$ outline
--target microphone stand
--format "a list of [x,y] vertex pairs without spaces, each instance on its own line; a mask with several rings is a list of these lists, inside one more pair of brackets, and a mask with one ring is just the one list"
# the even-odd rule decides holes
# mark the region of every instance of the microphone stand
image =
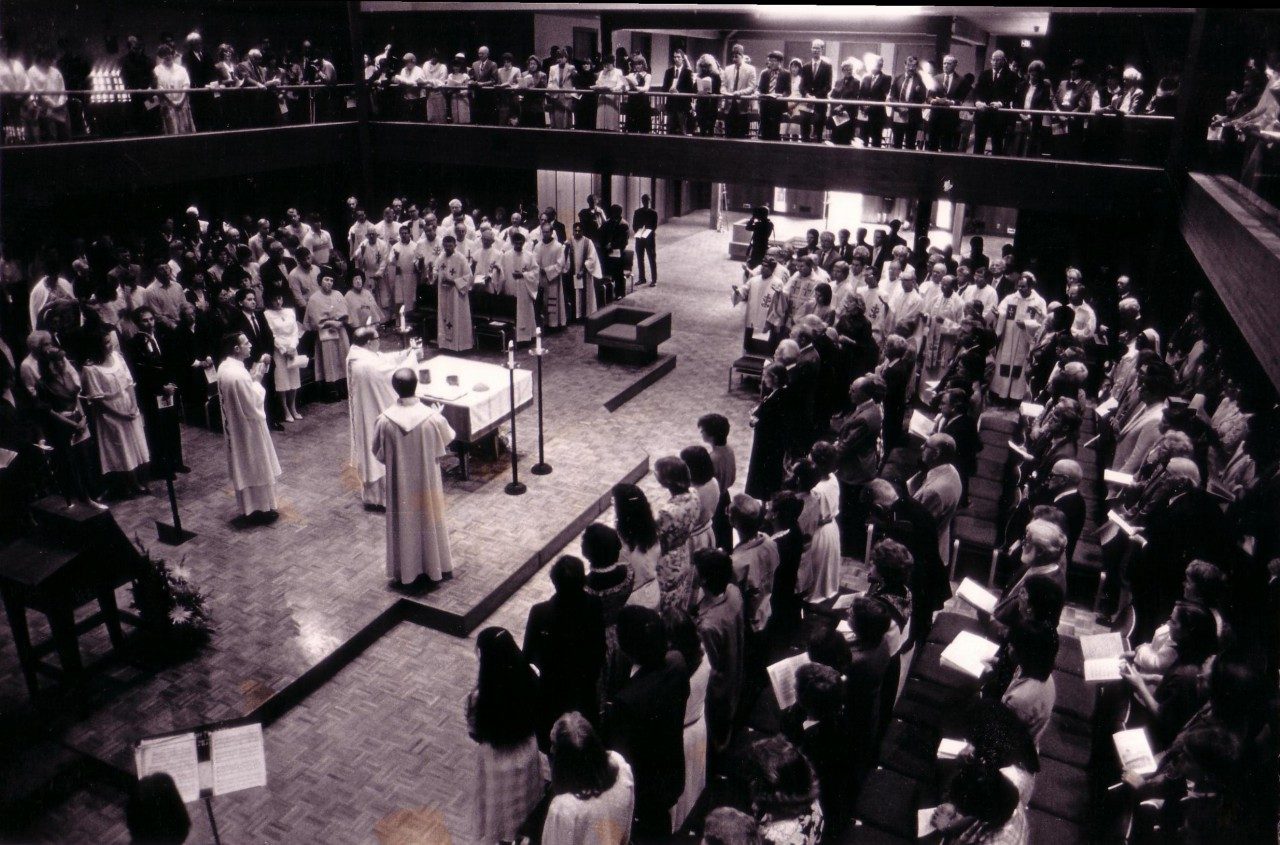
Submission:
[[509,372],[509,394],[511,414],[511,446],[510,451],[511,457],[512,479],[504,488],[506,494],[515,496],[524,494],[527,490],[526,485],[520,482],[518,476],[516,403],[515,398],[514,373],[517,368],[514,357],[514,341],[507,342],[504,331],[503,339],[508,351],[508,359],[505,365]]

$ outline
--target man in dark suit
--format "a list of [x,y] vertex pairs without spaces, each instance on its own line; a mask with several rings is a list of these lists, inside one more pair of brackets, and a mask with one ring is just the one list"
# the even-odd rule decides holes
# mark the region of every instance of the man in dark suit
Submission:
[[[905,61],[904,72],[894,79],[890,94],[890,101],[894,103],[923,104],[927,93],[927,87],[919,72],[918,57],[909,54]],[[914,149],[923,121],[923,109],[895,108],[893,112],[893,121],[891,130],[894,148],[903,148]]]
[[877,478],[865,485],[876,537],[893,539],[906,547],[912,556],[913,563],[910,586],[913,598],[911,637],[914,643],[924,643],[932,624],[932,614],[941,609],[952,593],[946,567],[939,554],[938,531],[935,521],[925,506],[902,494],[887,480]]
[[[892,78],[883,72],[883,57],[876,56],[873,60],[873,69],[862,79],[858,99],[879,102],[886,102],[892,87]],[[862,123],[862,138],[865,145],[877,147],[882,146],[883,129],[886,119],[885,109],[878,106],[860,107],[859,112]]]
[[955,56],[947,55],[942,59],[942,72],[934,77],[935,86],[929,97],[931,107],[927,130],[926,146],[928,150],[953,152],[957,150],[959,138],[959,113],[951,107],[961,105],[969,96],[969,85],[965,78],[957,72],[958,61]]
[[[556,719],[567,712],[577,711],[595,724],[599,717],[597,682],[605,662],[605,631],[602,606],[598,597],[585,592],[586,577],[584,564],[578,558],[566,555],[558,559],[549,573],[556,592],[550,600],[536,604],[530,609],[523,644],[523,652],[527,660],[538,669],[542,681],[543,727],[540,736],[544,736]],[[616,532],[599,522],[589,526],[582,543],[607,558],[611,549],[614,562],[618,559],[620,544]]]
[[[236,332],[244,334],[249,339],[251,350],[251,358],[255,360],[260,359],[263,354],[270,355],[274,353],[274,337],[264,316],[256,310],[258,306],[256,294],[251,289],[241,289],[234,295],[238,309],[229,316],[227,328],[228,332]],[[267,393],[265,408],[270,429],[282,432],[283,426],[278,417],[277,404],[274,400],[275,393],[273,377],[266,377],[262,382]]]
[[885,233],[879,250],[874,252],[872,264],[878,277],[882,273],[884,265],[892,258],[893,249],[897,246],[905,246],[907,242],[898,234],[903,222],[895,219],[888,224],[888,229]]
[[983,445],[977,430],[976,422],[970,412],[970,401],[968,393],[961,389],[950,389],[942,394],[939,409],[938,432],[950,435],[956,444],[956,465],[961,477],[963,490],[961,502],[961,507],[968,506],[968,488],[970,479],[977,471],[978,455]]
[[[192,88],[206,88],[217,76],[214,58],[207,53],[204,47],[201,35],[193,31],[186,38],[187,49],[182,58],[182,63],[187,71]],[[190,99],[193,120],[197,130],[202,131],[217,128],[213,106],[212,92],[191,94]]]
[[885,392],[884,382],[879,376],[872,375],[855,378],[849,389],[849,401],[853,411],[836,422],[838,459],[836,475],[840,483],[840,505],[839,526],[843,554],[856,554],[861,552],[865,522],[866,505],[863,494],[864,486],[875,478],[877,470],[877,443],[882,429],[883,419],[881,407]]
[[[828,98],[832,88],[834,77],[832,65],[823,55],[825,44],[821,39],[814,39],[811,44],[811,60],[802,66],[800,76],[799,96],[823,99]],[[804,126],[802,140],[816,142],[821,141],[823,132],[826,125],[827,104],[814,104],[812,114]]]
[[789,380],[788,390],[795,398],[796,417],[788,446],[788,452],[792,458],[797,460],[806,456],[813,442],[814,416],[820,373],[820,362],[818,354],[812,343],[812,332],[802,325],[795,328],[792,339],[782,341],[775,352],[775,359],[787,369]]
[[[1045,65],[1041,60],[1034,60],[1027,66],[1027,75],[1019,82],[1014,101],[1019,108],[1051,111],[1055,109],[1052,86],[1045,76]],[[1048,151],[1051,134],[1051,119],[1043,115],[1027,115],[1026,119],[1020,118],[1020,154],[1028,156],[1038,156]]]
[[582,227],[584,236],[596,243],[598,248],[600,244],[600,231],[605,221],[606,217],[604,210],[598,204],[597,197],[590,193],[587,197],[587,206],[578,212],[578,220]]
[[[671,64],[665,72],[661,90],[670,93],[692,94],[696,91],[692,71],[682,50],[677,49],[673,52]],[[667,118],[667,134],[688,134],[691,130],[692,99],[687,97],[666,97],[665,111]]]
[[[652,201],[648,193],[641,196],[641,206],[633,212],[632,231],[635,236],[635,258],[638,274],[638,284],[646,284],[645,258],[648,257],[650,271],[649,286],[657,286],[656,257],[656,229],[658,225],[658,217],[656,211],[651,205]],[[639,236],[647,231],[645,237]]]
[[618,694],[604,719],[603,736],[607,747],[622,754],[631,765],[635,783],[635,834],[647,841],[664,841],[671,833],[670,809],[682,794],[684,783],[683,721],[689,686],[685,663],[679,652],[669,651],[661,620],[656,610],[629,604],[618,614],[618,648],[639,668]]
[[180,363],[172,360],[168,339],[168,332],[162,332],[151,308],[142,306],[134,310],[133,318],[139,330],[128,342],[127,354],[137,382],[137,395],[149,446],[151,475],[158,478],[172,478],[174,473],[191,471],[183,462],[178,415],[176,370]]
[[791,89],[791,79],[789,71],[782,68],[783,53],[775,50],[768,54],[766,69],[759,75],[758,90],[760,97],[759,118],[760,122],[759,135],[762,140],[780,140],[780,124],[788,106],[787,101],[777,98],[787,96]]
[[974,119],[975,154],[984,154],[989,138],[993,155],[1003,155],[1010,126],[1011,114],[1008,110],[1015,100],[1019,81],[1017,75],[1006,66],[1006,58],[1003,51],[997,50],[992,53],[990,61],[991,66],[980,74],[974,87],[973,97],[976,108]]
[[1082,478],[1082,470],[1078,462],[1070,458],[1057,460],[1044,478],[1039,480],[1011,515],[1005,532],[1006,542],[1022,537],[1025,528],[1031,521],[1036,507],[1051,506],[1062,512],[1066,523],[1066,552],[1065,561],[1068,566],[1072,563],[1075,548],[1085,523],[1086,505],[1079,489]]
[[495,86],[497,82],[497,64],[490,58],[488,46],[480,46],[477,52],[477,60],[470,65],[469,74],[477,85],[474,101],[475,123],[489,125],[496,123],[497,113],[497,102]]

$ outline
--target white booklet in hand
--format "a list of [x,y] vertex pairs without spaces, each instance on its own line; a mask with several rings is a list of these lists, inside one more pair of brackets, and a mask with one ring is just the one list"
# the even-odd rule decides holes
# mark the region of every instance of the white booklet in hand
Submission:
[[1079,639],[1084,660],[1083,672],[1085,681],[1096,682],[1121,680],[1120,672],[1121,656],[1126,650],[1124,640],[1121,634],[1113,632],[1109,633],[1084,636]]
[[925,414],[918,410],[913,410],[909,424],[909,433],[926,440],[933,432],[935,424],[935,419]]
[[970,632],[962,631],[943,651],[940,658],[942,664],[975,678],[981,678],[987,670],[986,662],[995,656],[999,650],[998,644]]
[[970,746],[965,740],[943,738],[940,742],[937,751],[937,759],[948,760],[955,759]]
[[767,672],[780,709],[785,710],[796,703],[796,673],[800,667],[811,662],[806,652],[795,655],[777,662],[767,667]]
[[1116,511],[1113,510],[1108,512],[1107,516],[1108,520],[1124,531],[1126,535],[1131,536],[1135,535],[1139,531],[1136,527],[1119,515]]
[[1141,776],[1156,772],[1157,764],[1146,731],[1142,727],[1118,732],[1112,735],[1122,769]]
[[1113,398],[1109,398],[1096,406],[1095,411],[1098,418],[1105,419],[1113,413],[1117,408],[1119,403],[1117,399]]
[[993,593],[985,589],[971,579],[966,577],[962,581],[956,592],[957,596],[976,608],[989,614],[993,611],[998,601],[998,597]]
[[924,838],[935,831],[932,820],[933,815],[938,808],[934,807],[919,809],[917,817],[917,828],[918,838]]
[[634,237],[638,240],[646,239],[652,235],[652,230],[646,227],[636,231]]
[[1135,482],[1134,476],[1130,473],[1126,473],[1110,469],[1104,470],[1103,479],[1105,483],[1114,484],[1127,487],[1134,486]]
[[1031,402],[1022,402],[1020,405],[1020,414],[1024,417],[1037,418],[1043,413],[1045,409],[1043,405]]

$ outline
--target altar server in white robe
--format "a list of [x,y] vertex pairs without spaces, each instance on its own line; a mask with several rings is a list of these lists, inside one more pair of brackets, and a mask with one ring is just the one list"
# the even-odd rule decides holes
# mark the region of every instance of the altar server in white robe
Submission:
[[350,459],[362,486],[361,496],[366,509],[383,509],[386,504],[384,465],[374,456],[373,449],[375,422],[384,410],[395,402],[396,396],[391,383],[391,376],[412,354],[412,349],[399,353],[383,353],[379,351],[379,334],[373,326],[363,326],[355,331],[346,362],[349,399],[351,452]]
[[997,307],[996,333],[999,340],[995,355],[996,368],[991,385],[992,396],[1013,402],[1021,402],[1027,394],[1027,364],[1032,342],[1042,326],[1047,313],[1047,306],[1042,297],[1031,288],[1035,278],[1030,273],[1023,273],[1019,278],[1015,292],[1005,297]]
[[927,382],[936,382],[954,357],[964,313],[964,302],[956,291],[957,281],[955,276],[943,275],[939,293],[925,309],[924,345],[922,352],[922,377],[919,384],[920,397],[926,402],[932,399],[931,388],[927,387]]
[[998,296],[994,288],[990,284],[985,272],[974,272],[974,282],[966,287],[962,293],[962,300],[966,305],[972,301],[977,300],[983,305],[983,318],[989,328],[996,321],[996,310],[999,303]]
[[375,229],[371,226],[365,230],[365,239],[356,248],[352,257],[353,272],[363,277],[366,285],[376,298],[380,308],[385,311],[391,307],[392,297],[391,285],[383,283],[383,275],[388,253],[388,245],[380,240]]
[[425,219],[423,234],[415,243],[415,255],[422,284],[435,285],[434,269],[436,262],[443,251],[442,238],[439,234],[434,215],[428,215]]
[[536,324],[536,313],[535,306],[539,288],[540,268],[534,255],[526,249],[524,232],[514,231],[511,235],[511,249],[503,255],[499,263],[500,286],[496,292],[515,297],[516,303],[516,341],[521,342],[532,341]]
[[475,285],[480,285],[490,292],[495,292],[495,285],[501,284],[498,279],[500,259],[505,251],[498,242],[496,232],[486,224],[480,230],[478,247],[469,257]]
[[251,353],[251,345],[246,335],[241,333],[225,337],[223,351],[227,356],[217,368],[217,382],[226,443],[230,476],[240,510],[253,521],[263,525],[273,522],[277,516],[275,482],[282,473],[269,432],[265,408],[266,391],[261,382],[270,363],[270,355],[266,354],[248,370],[247,363]]
[[534,246],[534,253],[539,269],[539,284],[544,300],[544,315],[545,325],[553,328],[566,326],[567,318],[563,292],[562,276],[565,265],[565,246],[557,237],[551,226],[544,224],[541,229],[539,242]]
[[575,292],[575,315],[579,320],[594,313],[598,308],[596,293],[596,285],[602,278],[599,256],[594,242],[589,238],[585,237],[580,223],[574,223],[572,230],[572,238],[570,243],[569,256]]
[[419,274],[417,261],[418,253],[416,247],[410,239],[410,229],[408,225],[400,225],[397,241],[389,246],[383,273],[383,282],[390,292],[390,310],[397,313],[401,307],[412,310],[415,304]]
[[470,292],[474,277],[469,263],[457,250],[457,242],[454,236],[446,235],[443,239],[443,253],[437,260],[434,273],[438,286],[438,348],[442,350],[465,351],[472,349],[474,345]]
[[907,266],[899,273],[897,289],[889,296],[888,306],[893,318],[893,332],[902,333],[907,327],[911,333],[905,335],[917,346],[922,333],[924,300],[916,287],[916,273],[913,267]]
[[374,425],[373,454],[386,468],[386,549],[388,577],[402,584],[409,584],[425,575],[429,583],[437,583],[453,569],[444,514],[444,490],[438,461],[456,435],[438,409],[421,403],[416,394],[418,381],[413,369],[403,368],[393,374],[392,385],[397,397],[396,403],[385,409]]

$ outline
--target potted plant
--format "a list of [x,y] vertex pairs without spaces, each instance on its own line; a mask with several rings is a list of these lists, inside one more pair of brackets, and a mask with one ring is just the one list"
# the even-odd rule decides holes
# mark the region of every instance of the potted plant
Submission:
[[189,573],[182,565],[172,566],[162,559],[152,557],[147,549],[135,537],[135,542],[141,557],[139,572],[132,585],[133,600],[131,605],[140,618],[139,644],[144,654],[164,660],[177,660],[189,657],[209,640],[212,627],[204,596],[191,582]]

